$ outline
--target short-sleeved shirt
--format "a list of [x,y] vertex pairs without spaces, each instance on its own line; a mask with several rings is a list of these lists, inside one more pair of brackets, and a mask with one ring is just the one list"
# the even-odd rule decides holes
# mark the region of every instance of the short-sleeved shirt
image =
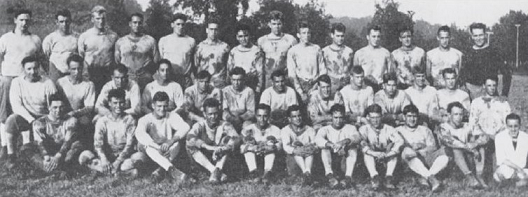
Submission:
[[262,94],[260,99],[260,103],[269,105],[271,107],[271,111],[280,110],[287,110],[288,107],[294,105],[298,104],[297,97],[295,92],[292,88],[288,87],[286,87],[286,91],[282,93],[278,93],[272,88],[274,87],[270,87],[265,90]]
[[463,53],[456,49],[451,47],[444,51],[437,47],[427,52],[427,64],[429,68],[430,66],[432,76],[434,81],[433,84],[436,87],[445,87],[445,82],[442,75],[442,71],[447,68],[451,68],[455,69],[459,73],[462,63],[462,59]]
[[398,73],[399,82],[409,85],[413,85],[414,79],[413,72],[416,67],[425,68],[425,51],[419,47],[413,46],[412,49],[406,49],[401,47],[393,51],[392,53],[397,75]]
[[66,35],[62,35],[59,31],[55,31],[50,34],[44,38],[42,45],[44,53],[49,56],[49,60],[60,72],[64,73],[68,73],[68,66],[66,61],[69,56],[74,53],[77,53],[78,48],[77,45],[79,34],[75,32]]
[[303,146],[305,145],[314,144],[315,142],[315,137],[316,133],[314,129],[312,127],[308,126],[304,126],[301,133],[298,133],[294,132],[291,125],[288,125],[281,130],[281,137],[283,145],[284,151],[288,154],[292,154],[294,149],[294,145],[293,143],[297,141],[303,144]]
[[0,37],[0,55],[3,59],[1,66],[1,74],[4,76],[15,77],[21,75],[23,72],[23,68],[21,63],[23,58],[30,56],[38,56],[42,49],[42,42],[40,38],[36,35],[32,34],[28,34],[18,35],[12,31],[5,34]]
[[124,149],[132,150],[135,143],[134,133],[136,128],[136,122],[134,118],[130,115],[126,115],[115,119],[111,115],[107,115],[98,119],[95,126],[94,141],[94,148],[101,148],[104,150],[108,150],[115,155],[120,154]]
[[400,114],[403,112],[403,108],[411,103],[410,99],[409,98],[406,93],[402,90],[397,90],[396,94],[394,98],[390,98],[385,91],[386,90],[380,90],[375,94],[374,99],[374,103],[380,105],[384,114]]
[[359,115],[363,114],[363,113],[366,108],[374,103],[374,96],[373,89],[369,86],[364,86],[357,90],[352,87],[352,84],[349,84],[341,89],[340,92],[341,98],[335,98],[339,99],[339,103],[343,103],[345,107],[346,113],[351,113],[355,115]]
[[195,62],[198,72],[203,70],[208,71],[211,75],[211,83],[214,87],[221,88],[225,87],[227,78],[227,58],[230,50],[229,46],[225,42],[219,41],[213,41],[206,39],[198,44],[197,48],[196,46]]
[[[287,70],[287,53],[289,49],[293,46],[298,43],[296,38],[289,34],[283,34],[280,38],[273,35],[268,34],[263,36],[258,39],[258,45],[265,55],[265,60],[264,67],[265,73],[271,73],[276,70]],[[272,86],[272,82],[270,76],[266,76],[266,80],[265,85],[266,88]]]
[[167,59],[172,63],[172,67],[173,71],[177,74],[188,74],[192,67],[193,58],[193,54],[195,50],[196,43],[194,38],[186,35],[182,36],[179,36],[175,34],[170,34],[160,39],[158,44],[159,46],[159,51],[161,58]]
[[115,54],[116,62],[121,63],[129,68],[128,74],[133,77],[145,72],[147,71],[143,69],[150,65],[151,66],[159,59],[159,55],[156,42],[154,38],[148,35],[144,35],[138,38],[136,38],[130,35],[127,35],[117,40],[115,44]]
[[418,108],[420,113],[430,116],[434,114],[434,110],[438,107],[437,90],[433,87],[429,86],[427,86],[421,90],[419,90],[413,86],[406,89],[405,92],[409,97],[412,103]]
[[369,46],[364,47],[357,51],[354,56],[354,65],[363,66],[365,76],[372,76],[376,80],[375,83],[380,84],[383,82],[382,78],[385,73],[390,69],[391,61],[391,54],[386,48],[380,47],[375,48],[369,45]]
[[84,56],[85,63],[85,67],[108,67],[114,62],[114,45],[118,38],[118,35],[114,32],[112,30],[108,29],[103,32],[99,32],[96,28],[91,28],[86,31],[79,36],[78,43],[78,50],[81,55]]

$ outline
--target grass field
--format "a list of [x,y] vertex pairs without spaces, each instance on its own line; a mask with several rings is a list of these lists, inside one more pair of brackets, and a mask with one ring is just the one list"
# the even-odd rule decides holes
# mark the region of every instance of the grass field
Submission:
[[[353,193],[348,190],[330,190],[319,184],[309,187],[304,187],[297,183],[285,183],[284,179],[280,179],[269,185],[255,184],[249,184],[243,181],[237,181],[221,185],[210,185],[200,182],[192,186],[179,188],[166,181],[154,185],[149,178],[128,179],[109,177],[99,177],[94,179],[90,176],[79,175],[69,180],[57,180],[49,176],[43,176],[36,173],[29,175],[15,174],[0,168],[0,196],[330,196],[334,197],[343,196],[423,196],[458,196],[462,197],[471,196],[486,197],[506,196],[510,197],[528,196],[528,188],[519,189],[511,186],[499,186],[492,183],[492,188],[488,190],[474,190],[466,188],[463,183],[462,177],[453,175],[456,170],[451,170],[451,175],[441,177],[444,187],[440,193],[431,193],[428,189],[419,187],[414,184],[408,171],[398,172],[405,175],[403,179],[399,181],[397,190],[393,191],[376,192],[372,191],[365,176],[365,169],[356,169],[355,174],[363,174],[358,180],[358,193]],[[525,131],[528,120],[528,76],[514,76],[509,100],[512,105],[514,111],[522,116]]]

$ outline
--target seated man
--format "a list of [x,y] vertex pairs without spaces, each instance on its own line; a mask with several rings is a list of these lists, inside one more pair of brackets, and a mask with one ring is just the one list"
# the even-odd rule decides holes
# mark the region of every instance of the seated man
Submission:
[[102,117],[98,119],[95,127],[94,144],[95,154],[89,150],[85,150],[81,155],[79,159],[79,163],[86,166],[95,171],[106,174],[116,174],[119,172],[133,176],[138,176],[141,164],[147,161],[147,156],[141,152],[136,152],[135,148],[137,142],[134,136],[136,125],[136,121],[131,115],[124,112],[125,108],[125,94],[124,90],[118,89],[109,90],[108,98],[111,114]]
[[184,139],[190,128],[190,127],[177,113],[168,111],[169,101],[169,96],[164,92],[158,92],[154,94],[152,101],[152,107],[153,111],[139,119],[137,127],[136,126],[135,136],[139,143],[139,147],[140,151],[145,152],[151,160],[153,160],[159,167],[151,174],[156,182],[163,180],[164,172],[174,179],[178,181],[183,181],[188,177],[175,167],[173,164],[179,154]]
[[102,87],[101,92],[96,102],[96,109],[98,116],[93,120],[95,121],[102,116],[107,115],[112,113],[108,107],[108,99],[107,101],[109,91],[113,89],[120,89],[124,90],[126,94],[125,113],[135,116],[138,116],[140,113],[140,92],[139,87],[135,81],[129,80],[127,75],[128,69],[125,65],[117,64],[112,70],[112,80],[108,82]]
[[406,105],[403,110],[403,114],[405,118],[405,125],[396,128],[405,141],[403,150],[402,151],[402,158],[407,164],[411,170],[421,176],[420,183],[427,186],[431,185],[432,191],[436,191],[441,187],[441,182],[436,179],[435,175],[437,174],[447,166],[450,158],[447,156],[443,147],[439,149],[437,147],[435,137],[429,128],[418,124],[418,119],[419,111],[417,107],[413,105]]
[[142,98],[142,103],[141,110],[142,108],[142,113],[147,114],[152,112],[152,99],[155,93],[161,91],[166,93],[169,97],[169,107],[168,111],[171,111],[181,109],[185,100],[182,88],[179,84],[171,80],[172,70],[171,62],[166,59],[162,59],[157,63],[157,67],[155,75],[155,80],[147,84],[143,91]]
[[183,110],[189,114],[183,115],[183,117],[186,121],[191,123],[198,122],[205,120],[202,106],[205,100],[209,98],[214,98],[218,101],[222,102],[222,93],[220,89],[214,87],[210,84],[211,74],[207,71],[200,71],[196,76],[195,84],[185,89],[185,101]]
[[209,182],[214,184],[227,181],[227,175],[223,171],[224,165],[233,152],[239,141],[239,136],[231,123],[222,120],[220,115],[221,111],[221,105],[219,101],[213,98],[209,98],[204,101],[203,105],[205,120],[195,123],[187,135],[187,151],[194,161],[209,171],[210,175]]
[[405,92],[409,97],[412,103],[419,109],[420,115],[419,120],[422,122],[419,124],[426,124],[430,127],[440,121],[437,116],[438,104],[437,91],[434,87],[427,85],[426,80],[426,74],[425,70],[421,67],[415,67],[413,71],[414,77],[414,85],[407,88]]
[[[281,130],[276,126],[269,124],[270,112],[271,110],[269,106],[265,104],[259,104],[256,113],[256,123],[250,125],[244,128],[241,132],[244,142],[240,148],[241,152],[244,156],[249,172],[251,178],[255,178],[254,181],[257,182],[269,183],[274,165],[276,154],[280,151],[282,151]],[[257,165],[257,156],[262,157],[264,161],[264,172],[262,176],[258,178]]]
[[[317,80],[318,90],[312,92],[309,103],[307,108],[313,127],[316,131],[323,127],[332,124],[332,114],[330,111],[331,107],[336,104],[336,97],[340,97],[340,93],[338,92],[334,94],[331,89],[331,78],[327,75],[321,75]],[[334,95],[337,94],[337,96]]]
[[271,74],[271,78],[273,82],[273,86],[265,90],[262,94],[260,99],[260,103],[268,105],[271,107],[271,114],[270,123],[277,126],[281,128],[288,124],[287,118],[288,116],[286,112],[288,108],[294,105],[298,105],[298,102],[295,90],[290,87],[286,86],[286,73],[280,70],[276,70]]
[[377,92],[374,97],[374,102],[382,107],[382,111],[383,115],[382,119],[382,123],[387,124],[393,126],[397,126],[403,124],[403,111],[404,107],[410,104],[410,100],[405,91],[397,89],[398,83],[398,79],[396,75],[392,74],[384,74],[383,77],[383,83],[382,87],[383,89]]
[[67,176],[71,174],[72,165],[76,163],[77,157],[82,150],[82,146],[77,135],[77,119],[66,114],[65,107],[65,103],[60,95],[55,94],[49,97],[49,114],[36,119],[32,124],[33,128],[32,129],[35,136],[35,143],[27,144],[23,146],[23,153],[25,157],[29,159],[30,163],[36,167],[48,173],[53,172],[59,172],[59,176]]
[[[482,177],[484,170],[484,162],[485,150],[483,145],[487,143],[489,139],[488,135],[483,134],[481,130],[477,127],[473,127],[462,122],[465,108],[460,102],[449,103],[447,110],[449,114],[449,121],[441,124],[437,128],[436,133],[440,142],[452,151],[453,157],[457,166],[466,177],[466,181],[471,188],[487,187],[487,185]],[[476,179],[471,170],[472,166],[469,165],[474,162],[477,176]],[[475,161],[470,163],[468,159]]]
[[364,82],[365,72],[361,66],[353,66],[350,72],[351,76],[350,84],[349,84],[342,88],[340,91],[341,98],[337,98],[339,103],[343,103],[346,110],[347,116],[350,120],[347,122],[358,125],[366,123],[362,116],[366,108],[374,103],[374,94],[372,86],[366,86]]
[[223,120],[230,122],[239,132],[243,126],[251,124],[251,122],[255,117],[255,95],[254,90],[248,87],[244,84],[246,75],[246,72],[241,67],[236,67],[231,70],[230,75],[231,85],[227,86],[222,90],[223,96]]
[[520,130],[521,119],[519,115],[511,113],[506,118],[506,129],[497,134],[495,138],[495,150],[498,168],[495,171],[493,177],[499,183],[505,180],[512,179],[516,179],[516,186],[520,187],[522,186],[526,186],[528,179],[528,168],[527,164],[528,150],[528,134]]
[[286,160],[289,176],[298,175],[299,167],[303,175],[303,184],[308,185],[312,183],[312,177],[311,173],[315,152],[318,150],[315,144],[315,130],[311,127],[305,124],[304,125],[303,117],[301,113],[301,109],[297,104],[292,106],[288,107],[289,120],[290,124],[281,130],[281,138],[283,145],[284,152],[287,153]]
[[[446,87],[437,91],[438,102],[439,112],[442,117],[442,122],[447,122],[448,118],[448,115],[446,110],[449,103],[458,101],[464,105],[465,109],[470,109],[470,98],[468,93],[462,90],[457,88],[457,79],[458,79],[456,71],[454,68],[447,68],[442,71],[443,80]],[[465,113],[466,118],[468,113]]]
[[[315,140],[319,148],[321,148],[321,156],[325,170],[326,177],[327,177],[331,188],[335,188],[339,186],[345,188],[354,186],[352,176],[357,157],[357,148],[362,139],[355,126],[345,123],[345,115],[346,115],[344,106],[340,104],[335,104],[330,109],[332,116],[332,124],[321,128],[317,133]],[[336,172],[334,175],[334,168]],[[340,178],[340,183],[338,180]]]
[[393,183],[393,173],[397,164],[399,155],[400,148],[404,142],[402,138],[394,128],[381,122],[382,114],[382,110],[380,106],[376,104],[372,104],[365,110],[365,114],[370,124],[363,125],[359,130],[363,140],[361,143],[365,166],[370,174],[372,187],[376,190],[380,189],[382,182],[377,170],[377,164],[381,163],[386,164],[385,187],[388,189],[395,189],[395,185]]

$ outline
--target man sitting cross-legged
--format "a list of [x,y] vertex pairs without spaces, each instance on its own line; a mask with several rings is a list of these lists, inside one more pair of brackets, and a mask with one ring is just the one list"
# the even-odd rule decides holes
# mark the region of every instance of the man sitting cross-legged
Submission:
[[431,185],[432,190],[436,191],[440,188],[441,184],[436,178],[435,175],[437,174],[447,166],[450,158],[447,156],[443,147],[438,149],[436,145],[435,137],[429,128],[418,124],[419,109],[413,105],[408,105],[403,108],[403,113],[405,120],[405,125],[401,126],[396,129],[404,139],[405,143],[402,152],[402,159],[406,162],[410,169],[421,176],[420,182],[427,186]]
[[134,133],[136,126],[136,122],[132,115],[125,113],[125,91],[121,89],[114,89],[109,91],[108,96],[108,103],[111,113],[98,119],[95,127],[94,144],[95,154],[89,150],[85,150],[81,155],[79,159],[79,163],[88,167],[94,171],[106,174],[115,174],[119,171],[133,176],[137,176],[139,172],[139,166],[147,160],[147,156],[141,152],[135,152],[136,140],[134,137]]
[[[321,156],[330,187],[333,188],[340,186],[344,188],[349,187],[353,187],[353,181],[352,176],[357,157],[357,148],[362,139],[355,126],[345,123],[346,120],[345,115],[346,115],[344,106],[340,104],[335,104],[330,109],[332,116],[332,124],[321,128],[317,133],[315,140],[317,144],[321,149]],[[343,169],[345,177],[339,182],[337,178],[343,174]],[[336,169],[336,175],[334,175],[334,169]]]

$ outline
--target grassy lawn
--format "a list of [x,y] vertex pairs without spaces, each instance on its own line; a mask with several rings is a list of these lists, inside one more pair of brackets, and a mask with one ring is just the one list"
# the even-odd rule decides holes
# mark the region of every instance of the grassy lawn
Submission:
[[[491,183],[492,188],[488,190],[474,190],[466,188],[462,181],[462,177],[453,175],[459,171],[452,168],[447,168],[452,174],[440,177],[444,185],[441,192],[432,194],[427,188],[421,188],[413,183],[411,173],[406,170],[398,174],[405,174],[399,182],[397,190],[376,192],[371,189],[368,181],[365,177],[366,169],[360,168],[354,172],[358,177],[357,193],[353,193],[349,190],[330,190],[320,183],[309,187],[301,186],[298,182],[286,183],[284,179],[278,179],[269,185],[255,184],[250,184],[244,181],[237,181],[215,186],[200,182],[191,186],[179,188],[167,181],[155,184],[148,178],[131,179],[111,177],[94,177],[83,175],[78,175],[69,180],[57,180],[50,176],[43,176],[38,173],[27,175],[16,174],[0,168],[0,196],[330,196],[334,197],[343,196],[456,196],[464,197],[469,196],[483,197],[488,196],[528,196],[527,188],[518,189],[511,186],[499,186]],[[528,85],[528,76],[514,76],[509,100],[515,113],[521,114],[525,126],[528,121]],[[522,127],[526,131],[526,126]]]

